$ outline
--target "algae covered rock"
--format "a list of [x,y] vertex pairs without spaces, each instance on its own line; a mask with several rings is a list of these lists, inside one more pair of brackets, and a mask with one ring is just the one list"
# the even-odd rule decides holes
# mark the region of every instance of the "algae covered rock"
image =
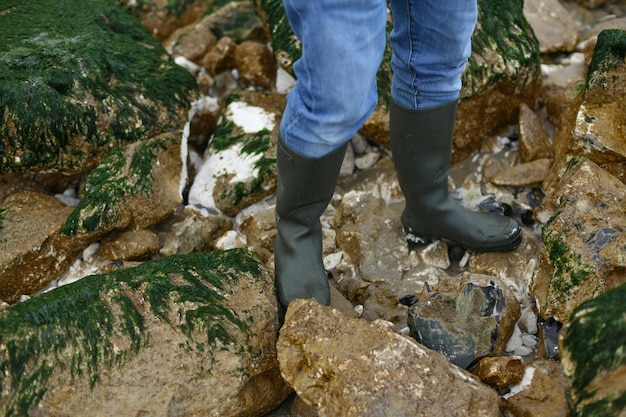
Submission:
[[245,92],[240,94],[233,94],[228,98],[226,108],[219,124],[216,128],[205,152],[202,165],[189,191],[189,203],[206,208],[215,213],[222,213],[233,217],[243,209],[271,195],[276,189],[276,146],[279,121],[285,101],[284,95],[267,93]]
[[569,397],[572,417],[583,416],[623,416],[626,408],[626,380],[623,376],[626,372],[626,285],[622,285],[580,305],[574,312],[562,332],[560,343],[561,359],[570,384]]
[[90,276],[14,306],[0,313],[0,414],[6,416],[83,415],[97,416],[150,415],[260,416],[277,406],[288,392],[279,376],[275,345],[278,335],[278,313],[272,274],[246,249],[172,256],[108,274]]
[[74,1],[11,0],[3,2],[0,12],[0,35],[3,41],[0,45],[0,174],[12,172],[56,172],[70,174],[88,171],[113,147],[147,139],[170,129],[180,129],[184,125],[191,102],[197,94],[195,80],[185,69],[176,65],[160,44],[148,33],[137,19],[113,1],[101,0],[87,0],[77,5]]
[[17,301],[22,294],[34,294],[67,270],[80,252],[90,244],[117,230],[145,228],[155,224],[170,216],[182,202],[181,189],[186,177],[183,161],[187,156],[178,134],[168,133],[146,141],[138,142],[112,150],[88,176],[84,182],[82,197],[76,208],[67,207],[53,196],[31,192],[21,192],[4,199],[0,205],[0,242],[0,299],[11,303]]

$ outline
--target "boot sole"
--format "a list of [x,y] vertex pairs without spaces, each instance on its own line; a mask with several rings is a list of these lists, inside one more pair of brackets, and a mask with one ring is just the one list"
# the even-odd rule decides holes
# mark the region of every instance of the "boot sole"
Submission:
[[523,237],[523,232],[520,227],[519,233],[515,234],[511,240],[492,244],[480,245],[467,245],[460,242],[444,238],[439,238],[431,237],[417,233],[404,230],[408,243],[416,245],[425,245],[433,242],[434,241],[440,240],[448,244],[453,244],[461,246],[467,250],[478,253],[487,252],[507,252],[516,249],[521,244]]

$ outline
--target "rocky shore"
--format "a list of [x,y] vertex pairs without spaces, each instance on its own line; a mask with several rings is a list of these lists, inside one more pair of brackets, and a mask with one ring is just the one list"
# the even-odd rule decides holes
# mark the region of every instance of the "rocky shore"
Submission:
[[283,318],[278,309],[273,284],[275,156],[278,125],[293,78],[289,70],[301,47],[289,29],[279,0],[162,2],[92,0],[81,2],[11,1],[0,7],[0,111],[0,414],[8,416],[123,415],[162,416],[547,416],[623,415],[626,403],[624,317],[626,305],[626,3],[597,0],[512,2],[479,0],[480,17],[464,82],[454,145],[450,191],[465,207],[509,215],[525,226],[523,243],[513,252],[480,254],[440,241],[424,245],[408,245],[398,218],[404,204],[389,151],[387,108],[390,68],[384,64],[378,73],[379,107],[350,143],[335,196],[323,217],[325,263],[333,291],[331,308],[306,299],[292,303]]

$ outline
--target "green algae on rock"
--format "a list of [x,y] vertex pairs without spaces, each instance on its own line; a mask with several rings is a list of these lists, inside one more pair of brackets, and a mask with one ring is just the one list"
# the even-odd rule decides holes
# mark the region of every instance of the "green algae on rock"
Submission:
[[569,398],[572,416],[597,416],[607,417],[623,415],[623,411],[626,407],[626,381],[623,376],[626,371],[626,301],[626,285],[622,285],[584,303],[574,311],[562,332],[562,337],[560,341],[562,363],[570,382]]
[[[67,385],[87,387],[89,392],[99,385],[105,385],[115,369],[123,369],[145,349],[150,349],[159,342],[151,331],[159,323],[165,324],[164,328],[180,335],[180,343],[165,344],[178,352],[179,357],[210,358],[219,352],[230,351],[234,356],[254,361],[261,353],[240,342],[259,335],[251,334],[252,321],[256,320],[252,305],[242,309],[232,297],[241,280],[250,281],[250,285],[269,285],[271,276],[251,253],[243,249],[178,256],[174,255],[159,260],[147,262],[137,267],[91,276],[13,306],[0,314],[0,414],[6,416],[24,416],[40,404],[44,398]],[[195,370],[198,380],[208,377]],[[245,371],[241,368],[239,378],[245,378]]]
[[146,139],[169,129],[180,129],[185,122],[190,103],[198,94],[194,78],[184,69],[176,65],[163,48],[131,14],[113,2],[104,0],[88,0],[77,7],[75,2],[65,0],[50,2],[40,0],[10,1],[4,3],[0,19],[0,34],[4,42],[0,46],[0,119],[0,174],[11,172],[48,172],[75,173],[87,171],[112,147]]
[[[124,228],[129,226],[144,227],[159,221],[168,216],[183,201],[178,191],[168,180],[175,180],[175,173],[180,178],[182,166],[181,156],[170,155],[181,148],[179,135],[165,134],[149,140],[132,144],[124,148],[117,148],[109,152],[87,177],[84,186],[84,196],[67,220],[60,233],[69,235],[103,233],[116,228]],[[128,213],[128,207],[132,206],[133,198],[152,200],[151,207],[145,209],[156,214],[157,219],[151,218],[147,222],[141,219],[141,212],[135,207],[136,212]],[[163,178],[164,174],[156,170],[166,170],[171,167],[174,173],[166,173],[173,178]],[[155,175],[159,180],[158,184],[166,184],[155,189]]]

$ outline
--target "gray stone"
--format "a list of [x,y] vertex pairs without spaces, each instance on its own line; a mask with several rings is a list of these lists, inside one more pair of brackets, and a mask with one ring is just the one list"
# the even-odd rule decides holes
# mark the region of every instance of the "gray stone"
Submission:
[[453,363],[462,368],[466,368],[478,358],[488,355],[501,355],[508,340],[512,335],[515,322],[519,319],[520,313],[519,304],[511,292],[496,283],[496,278],[467,274],[463,274],[427,289],[418,296],[418,302],[409,309],[408,323],[412,337],[425,346],[442,354]]

